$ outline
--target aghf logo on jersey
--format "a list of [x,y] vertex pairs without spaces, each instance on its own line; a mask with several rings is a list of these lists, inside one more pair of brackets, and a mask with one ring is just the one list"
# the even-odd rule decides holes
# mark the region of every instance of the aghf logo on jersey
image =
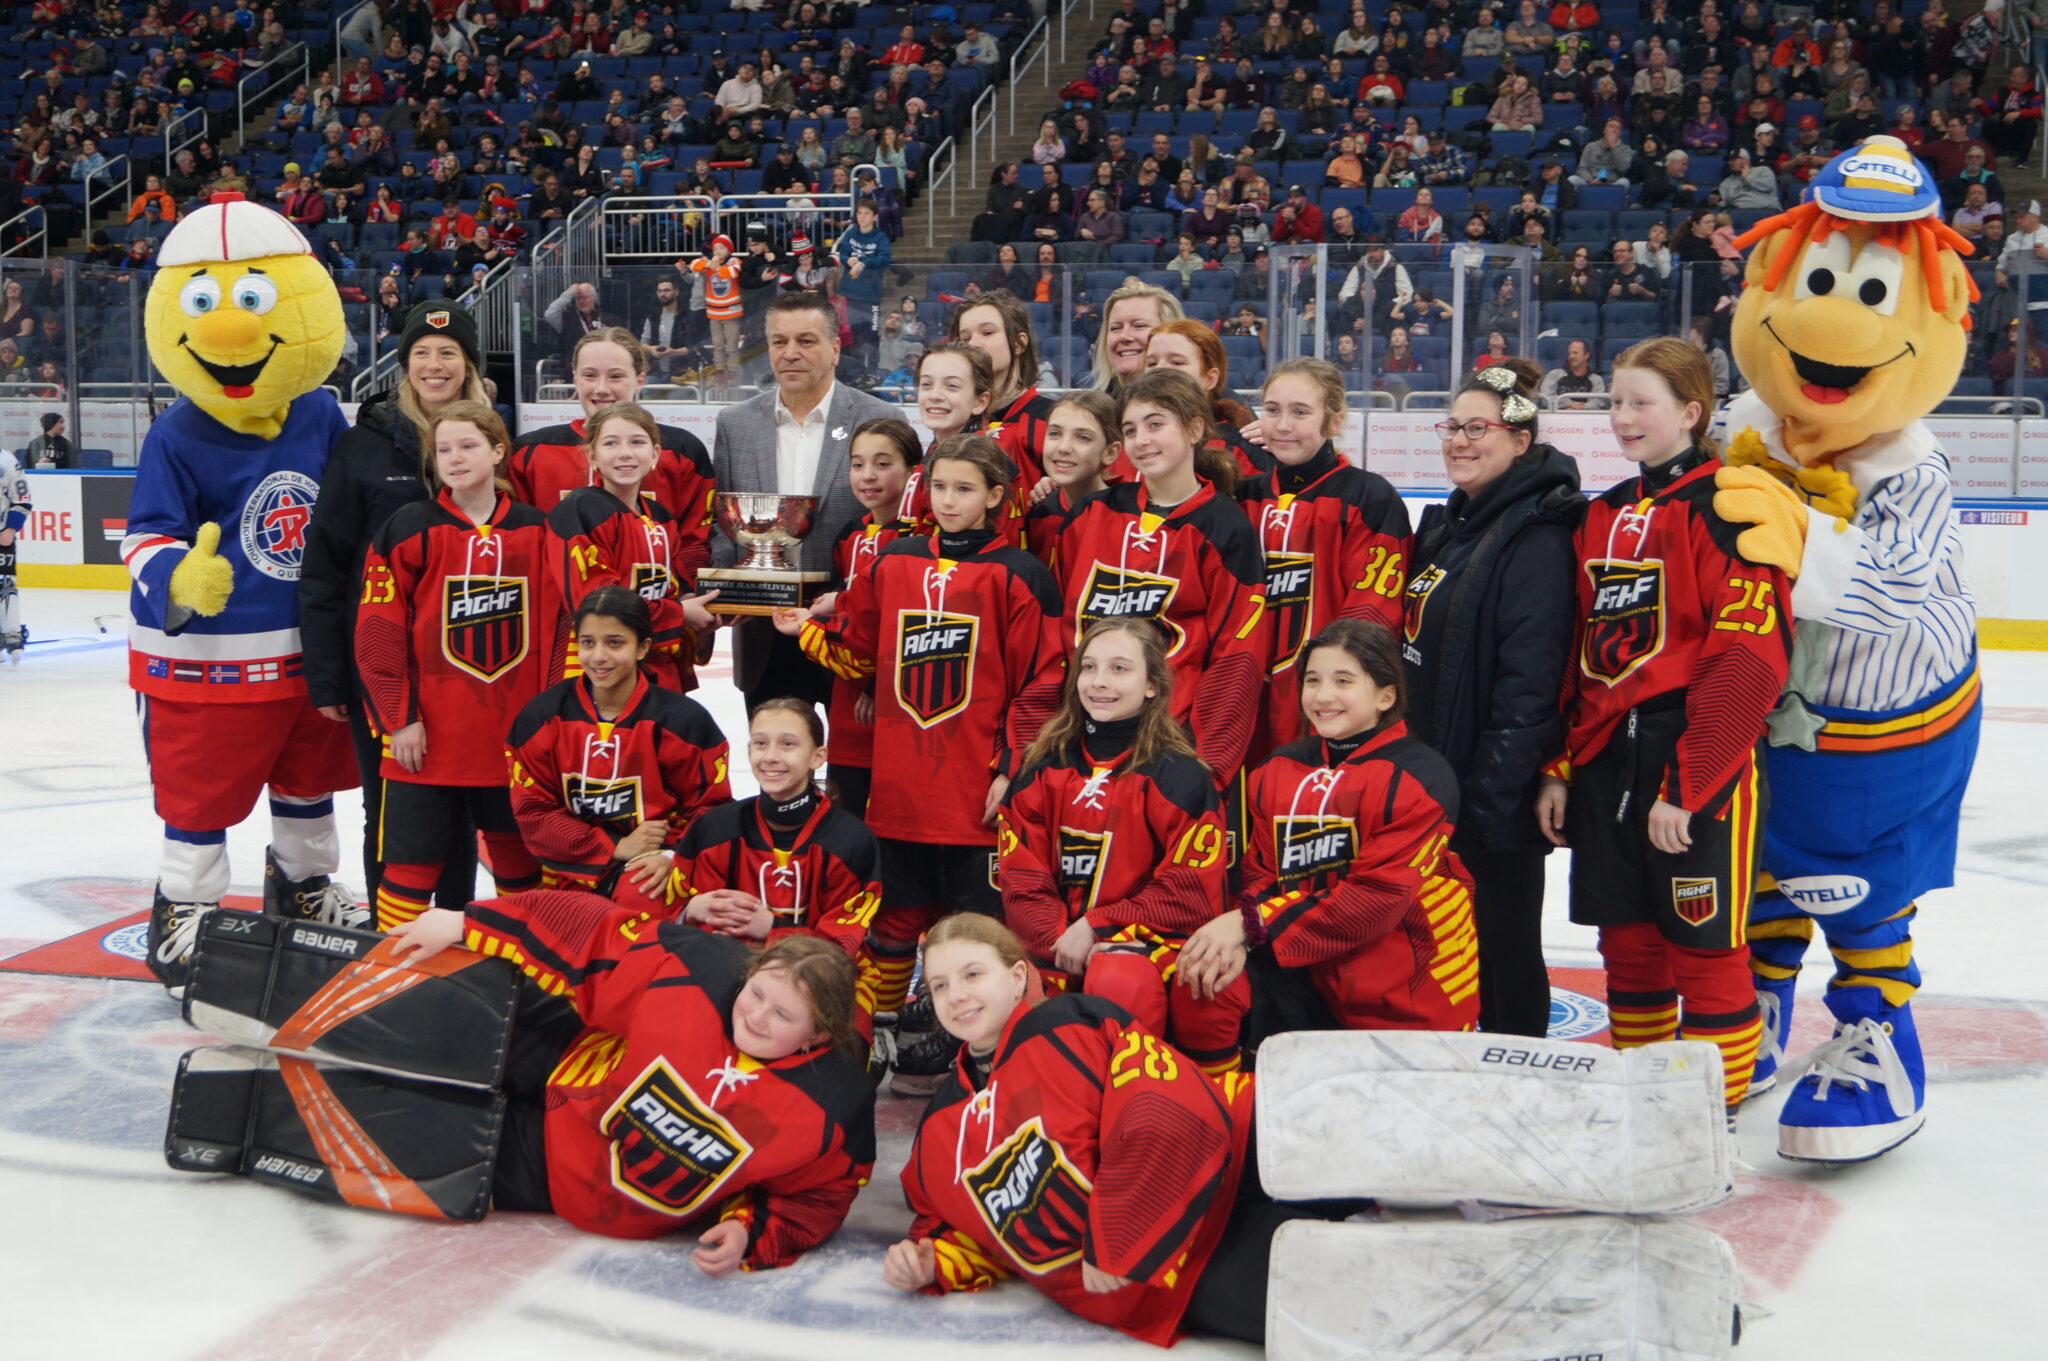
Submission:
[[895,682],[898,703],[921,727],[930,728],[965,709],[972,692],[979,620],[973,616],[907,609],[898,614],[898,659]]
[[1348,817],[1328,815],[1303,815],[1274,817],[1275,858],[1280,883],[1288,884],[1326,872],[1344,872],[1355,857],[1356,839],[1354,821]]
[[651,603],[672,596],[675,583],[674,577],[666,566],[661,564],[635,563],[632,567],[632,589],[645,600]]
[[529,646],[526,579],[477,576],[451,576],[445,580],[442,607],[442,651],[448,663],[486,683],[498,679],[525,659]]
[[1284,671],[1295,664],[1306,637],[1306,625],[1309,619],[1314,575],[1314,556],[1306,553],[1266,552],[1265,557],[1266,603],[1275,620],[1274,672]]
[[636,776],[605,779],[588,777],[580,773],[571,772],[564,775],[565,803],[572,814],[589,821],[597,822],[623,835],[643,821],[640,779]]
[[1638,561],[1595,559],[1583,566],[1592,584],[1592,601],[1581,649],[1581,667],[1586,676],[1613,685],[1660,652],[1664,641],[1664,565],[1658,558]]
[[311,477],[296,471],[277,471],[265,477],[245,501],[238,533],[244,556],[257,571],[278,581],[296,582],[300,576],[307,529],[318,493],[318,485]]
[[1718,890],[1716,881],[1711,878],[1686,878],[1674,877],[1671,882],[1673,911],[1680,919],[1694,926],[1702,926],[1718,915]]
[[1041,1118],[1034,1116],[961,1178],[989,1230],[1024,1270],[1040,1276],[1078,1260],[1083,1250],[1092,1184],[1067,1160],[1059,1144],[1045,1134]]
[[1112,834],[1107,832],[1095,833],[1062,826],[1058,829],[1059,881],[1061,888],[1070,893],[1078,889],[1083,892],[1082,906],[1084,911],[1094,908],[1102,870],[1105,864]]
[[615,1187],[651,1209],[680,1218],[690,1216],[713,1199],[752,1152],[751,1145],[692,1090],[664,1059],[657,1058],[608,1110],[600,1127],[612,1140],[611,1179]]
[[1443,568],[1433,565],[1416,574],[1406,587],[1403,599],[1403,628],[1405,641],[1413,645],[1418,639],[1422,617],[1430,595],[1445,578],[1446,574]]
[[1077,633],[1085,633],[1091,625],[1110,619],[1132,618],[1156,621],[1161,627],[1169,656],[1177,653],[1185,638],[1184,632],[1164,618],[1181,584],[1174,578],[1112,567],[1098,562],[1094,566],[1079,594],[1076,607]]

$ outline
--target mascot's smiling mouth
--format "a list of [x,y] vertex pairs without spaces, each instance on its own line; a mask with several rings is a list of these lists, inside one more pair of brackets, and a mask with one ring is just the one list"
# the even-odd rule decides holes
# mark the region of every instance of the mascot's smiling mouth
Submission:
[[224,395],[237,399],[249,397],[253,394],[253,387],[269,360],[285,342],[282,337],[272,334],[268,338],[272,342],[270,351],[253,363],[238,365],[227,365],[210,362],[190,346],[189,337],[181,335],[177,343],[193,358],[212,379],[221,385]]
[[1863,366],[1847,366],[1826,363],[1801,354],[1784,342],[1766,317],[1761,326],[1787,352],[1802,383],[1801,392],[1809,401],[1829,405],[1845,401],[1854,387],[1873,371],[1917,352],[1909,340],[1900,353],[1877,365]]

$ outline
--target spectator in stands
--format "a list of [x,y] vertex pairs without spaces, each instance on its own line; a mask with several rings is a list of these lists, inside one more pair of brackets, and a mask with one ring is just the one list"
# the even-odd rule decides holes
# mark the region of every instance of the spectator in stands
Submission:
[[1202,191],[1200,208],[1185,214],[1182,227],[1207,249],[1214,251],[1233,228],[1234,214],[1222,204],[1221,197],[1217,189],[1209,188]]
[[862,111],[856,108],[846,111],[847,128],[831,145],[831,156],[841,164],[856,165],[871,161],[876,149],[874,137],[865,125]]
[[618,324],[616,320],[602,310],[596,285],[588,282],[579,282],[570,285],[548,305],[542,317],[558,336],[560,352],[566,365],[573,353],[577,342],[587,333]]
[[1034,195],[1032,212],[1026,225],[1026,236],[1039,241],[1056,242],[1071,239],[1072,220],[1071,199],[1064,187],[1056,184]]
[[1220,64],[1211,62],[1208,56],[1198,55],[1193,58],[1193,69],[1189,77],[1185,107],[1188,111],[1219,112],[1228,105],[1228,79]]
[[[1405,86],[1401,77],[1393,72],[1387,54],[1383,51],[1373,55],[1371,71],[1360,79],[1353,97],[1375,105],[1397,105],[1403,102],[1405,95]],[[1531,4],[1533,0],[1524,0],[1524,4]]]
[[1396,221],[1397,240],[1409,243],[1441,243],[1445,237],[1445,225],[1441,214],[1435,210],[1433,192],[1427,188],[1417,189],[1415,202],[1400,213]]
[[1969,152],[1974,149],[1982,152],[1988,167],[1992,153],[1989,145],[1970,136],[1968,125],[1963,117],[1952,117],[1947,120],[1943,135],[1924,146],[1918,154],[1929,167],[1938,183],[1956,179],[1969,164]]
[[1610,119],[1604,125],[1601,138],[1587,145],[1581,154],[1576,173],[1571,177],[1575,184],[1612,184],[1627,185],[1630,181],[1629,176],[1634,167],[1634,152],[1623,139],[1623,127],[1619,120]]
[[1831,125],[1828,131],[1829,139],[1838,147],[1852,146],[1868,137],[1880,134],[1886,130],[1883,118],[1878,111],[1875,97],[1866,91],[1857,95],[1850,111]]
[[718,86],[714,99],[713,120],[723,121],[738,116],[751,114],[764,107],[765,95],[756,64],[750,61],[741,63],[736,74]]
[[1997,175],[1987,165],[1988,158],[1983,148],[1971,145],[1965,153],[1963,170],[1955,177],[1940,183],[1939,187],[1945,211],[1951,211],[1963,201],[1967,189],[1973,184],[1982,184],[1988,202],[2001,203],[2005,200],[2005,190]]
[[1074,225],[1074,234],[1079,240],[1092,241],[1105,246],[1121,244],[1126,237],[1126,223],[1123,214],[1116,209],[1115,203],[1103,189],[1090,188],[1083,209],[1077,216]]
[[1660,300],[1662,282],[1652,270],[1646,268],[1635,258],[1632,242],[1617,240],[1611,244],[1610,253],[1613,263],[1606,273],[1605,299],[1610,303],[1635,302],[1655,302]]
[[1972,183],[1967,187],[1963,201],[1950,216],[1949,225],[1960,234],[1974,243],[1982,240],[1987,220],[2003,217],[2003,205],[1989,202],[1983,183]]
[[1368,172],[1358,153],[1356,137],[1349,135],[1339,138],[1337,154],[1325,166],[1325,186],[1350,189],[1363,189],[1368,187]]
[[1254,128],[1246,137],[1245,147],[1259,160],[1280,160],[1284,158],[1288,135],[1286,129],[1279,123],[1276,109],[1270,105],[1260,110]]
[[1547,219],[1532,216],[1524,221],[1521,233],[1508,237],[1508,243],[1530,250],[1534,255],[1538,266],[1559,264],[1562,258],[1555,246],[1550,243]]
[[48,363],[63,365],[69,362],[69,344],[62,316],[54,307],[41,313],[35,332],[24,339],[22,350],[27,366],[31,368]]
[[1331,51],[1339,57],[1369,57],[1378,50],[1378,39],[1363,5],[1355,5],[1351,10],[1346,27],[1336,35],[1331,44]]
[[1730,152],[1726,164],[1726,174],[1717,190],[1720,206],[1732,211],[1761,210],[1777,211],[1780,206],[1778,179],[1767,166],[1753,163],[1747,151],[1739,147]]
[[1324,239],[1325,225],[1321,209],[1310,200],[1306,186],[1297,184],[1289,187],[1286,199],[1278,209],[1271,229],[1273,241],[1303,244],[1321,243]]
[[1583,244],[1572,247],[1566,264],[1545,274],[1542,291],[1545,302],[1579,302],[1598,303],[1604,300],[1598,274],[1591,262],[1590,248]]
[[1157,112],[1176,112],[1183,108],[1187,101],[1188,88],[1186,78],[1180,74],[1175,55],[1169,52],[1159,57],[1154,72],[1145,82],[1139,97],[1142,106]]
[[1708,156],[1721,156],[1731,141],[1731,132],[1726,118],[1714,104],[1710,97],[1702,94],[1694,103],[1694,114],[1682,125],[1680,137],[1683,144],[1692,153]]
[[1365,234],[1358,232],[1351,208],[1339,205],[1331,209],[1327,216],[1327,226],[1323,239],[1329,247],[1329,258],[1332,265],[1341,268],[1347,267],[1363,253],[1368,240]]
[[1582,409],[1592,404],[1572,397],[1605,393],[1604,379],[1592,366],[1592,353],[1590,343],[1581,339],[1569,340],[1563,366],[1545,374],[1539,386],[1539,395],[1553,400],[1553,405],[1559,409]]
[[154,216],[148,217],[151,222],[168,224],[176,221],[178,216],[177,200],[166,191],[160,178],[155,175],[147,175],[143,189],[132,201],[125,220],[131,224],[144,217],[154,208]]
[[1442,130],[1438,128],[1430,131],[1428,137],[1428,150],[1418,163],[1417,170],[1421,184],[1438,187],[1463,185],[1470,179],[1472,168],[1471,154],[1448,142]]
[[1242,57],[1237,60],[1233,74],[1225,87],[1225,106],[1233,110],[1255,110],[1264,104],[1266,91],[1264,79],[1257,73],[1249,57]]
[[289,177],[290,187],[280,192],[279,211],[305,233],[327,221],[329,206],[325,192],[310,178],[297,173]]
[[2028,158],[2043,118],[2043,96],[2025,65],[2013,65],[2008,71],[2005,89],[1996,100],[1979,101],[1975,109],[1982,119],[1983,137],[1997,155],[2005,156],[2016,164],[2024,164]]
[[1640,162],[1640,186],[1637,197],[1638,206],[1647,209],[1689,208],[1697,199],[1699,190],[1688,178],[1690,158],[1685,151],[1674,149],[1663,154],[1662,159],[1645,156]]
[[[1495,131],[1536,131],[1542,123],[1542,99],[1524,74],[1518,72],[1488,108],[1486,118]],[[1575,96],[1566,94],[1561,102],[1574,100]],[[1566,65],[1562,58],[1559,65]]]
[[918,39],[914,25],[906,24],[901,28],[896,42],[883,52],[881,60],[884,64],[900,64],[915,66],[921,65],[926,59],[926,49],[923,43]]
[[1540,16],[1534,0],[1521,0],[1515,18],[1509,23],[1505,32],[1505,50],[1512,55],[1539,55],[1548,52],[1556,41],[1555,29]]
[[984,32],[978,22],[970,19],[963,23],[963,36],[954,49],[955,61],[964,66],[983,65],[992,65],[1000,59],[1000,49],[995,40]]
[[1065,161],[1067,154],[1067,146],[1055,120],[1048,118],[1042,121],[1039,133],[1031,148],[1032,162],[1038,165],[1058,164]]

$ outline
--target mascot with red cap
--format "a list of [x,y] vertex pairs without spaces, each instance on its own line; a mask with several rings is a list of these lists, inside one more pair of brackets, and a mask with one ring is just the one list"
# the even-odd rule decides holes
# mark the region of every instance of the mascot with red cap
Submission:
[[151,360],[182,397],[153,423],[141,449],[123,553],[131,578],[130,666],[163,841],[148,938],[150,968],[175,993],[182,990],[200,915],[220,902],[230,883],[225,837],[267,791],[273,829],[266,861],[265,910],[340,925],[368,925],[370,915],[330,880],[340,861],[331,794],[358,784],[346,728],[323,719],[307,700],[300,653],[297,589],[305,532],[330,451],[347,423],[333,395],[321,387],[342,353],[345,321],[336,288],[300,231],[280,215],[234,194],[220,194],[181,221],[164,241],[146,304],[145,331]]
[[1952,391],[1964,361],[1973,285],[1961,259],[1969,244],[1941,222],[1939,194],[1925,168],[1897,138],[1873,137],[1837,156],[1816,175],[1809,201],[1760,223],[1736,243],[1752,247],[1732,331],[1734,357],[1752,388],[1727,409],[1728,456],[1713,507],[1725,520],[1750,523],[1737,540],[1744,557],[1781,569],[1796,582],[1788,605],[1796,622],[1789,686],[1767,726],[1768,809],[1760,889],[1752,907],[1748,940],[1767,1032],[1751,1092],[1774,1081],[1791,1023],[1796,979],[1817,925],[1834,960],[1825,998],[1835,1033],[1792,1078],[1779,1121],[1781,1156],[1802,1162],[1845,1163],[1878,1158],[1925,1123],[1925,1066],[1910,1003],[1920,984],[1911,929],[1921,895],[1952,883],[1962,802],[1976,749],[1981,708],[1974,603],[1964,575],[1949,459],[1921,419]]

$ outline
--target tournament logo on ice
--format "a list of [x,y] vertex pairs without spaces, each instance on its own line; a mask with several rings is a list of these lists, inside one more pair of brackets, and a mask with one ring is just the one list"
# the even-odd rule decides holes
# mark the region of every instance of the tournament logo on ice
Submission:
[[612,1184],[654,1210],[681,1218],[691,1215],[712,1200],[754,1149],[734,1128],[714,1112],[663,1059],[656,1059],[607,1111],[601,1130],[612,1139]]
[[898,662],[895,684],[898,703],[921,727],[929,728],[963,710],[971,697],[979,621],[975,616],[908,610],[899,612]]
[[277,471],[265,477],[245,502],[240,527],[240,542],[244,556],[256,570],[278,581],[296,582],[300,577],[307,530],[319,489],[315,480],[297,471]]
[[526,579],[473,576],[451,576],[444,582],[442,643],[444,656],[453,666],[485,682],[492,682],[519,664],[528,654]]
[[1609,1025],[1609,1011],[1604,1003],[1588,995],[1553,986],[1546,1034],[1552,1039],[1571,1040],[1589,1037],[1607,1029]]
[[1593,560],[1583,566],[1594,590],[1580,655],[1585,675],[1613,685],[1660,652],[1664,641],[1663,579],[1664,566],[1661,560]]
[[1077,1261],[1083,1252],[1092,1183],[1067,1161],[1059,1144],[1045,1134],[1041,1118],[1034,1116],[961,1178],[990,1232],[1025,1271],[1041,1275]]

